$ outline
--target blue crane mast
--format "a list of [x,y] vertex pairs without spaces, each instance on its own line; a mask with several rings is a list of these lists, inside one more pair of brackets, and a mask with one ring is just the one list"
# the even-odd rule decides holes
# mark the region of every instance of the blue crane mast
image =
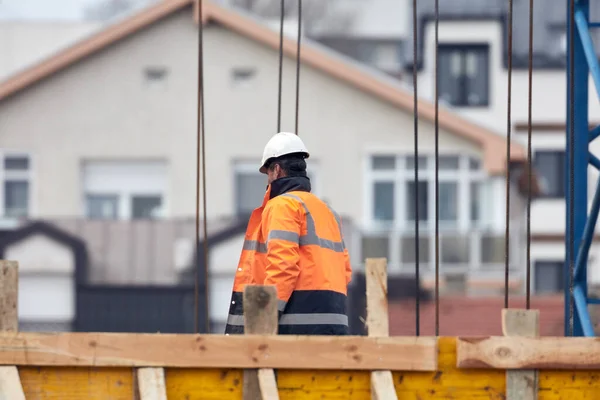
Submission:
[[[600,304],[599,300],[588,298],[587,271],[589,253],[600,209],[600,179],[596,185],[591,207],[588,214],[588,164],[600,171],[600,160],[590,152],[590,143],[600,136],[600,126],[589,129],[588,83],[590,73],[596,92],[600,95],[600,67],[589,29],[600,28],[600,22],[589,22],[590,0],[567,0],[567,66],[566,139],[566,214],[564,286],[565,312],[565,336],[570,336],[570,323],[573,318],[573,336],[595,336],[588,308],[588,304]],[[570,281],[570,260],[574,261],[572,295]],[[574,301],[574,309],[572,314],[570,307],[571,295]],[[574,26],[572,22],[571,6],[574,6]],[[571,168],[571,154],[573,159],[573,168]],[[571,259],[571,248],[574,255]]]

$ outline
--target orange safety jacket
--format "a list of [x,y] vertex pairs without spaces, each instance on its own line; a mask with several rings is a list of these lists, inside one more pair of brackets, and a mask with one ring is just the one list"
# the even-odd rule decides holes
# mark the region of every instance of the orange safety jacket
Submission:
[[279,317],[279,334],[314,335],[345,335],[349,334],[346,302],[348,285],[352,274],[348,252],[343,239],[341,221],[337,214],[324,202],[310,192],[310,181],[305,177],[288,177],[278,179],[268,186],[261,206],[253,211],[250,217],[234,282],[229,314],[225,334],[240,334],[244,332],[243,304],[243,291],[246,284],[275,285],[277,290]]

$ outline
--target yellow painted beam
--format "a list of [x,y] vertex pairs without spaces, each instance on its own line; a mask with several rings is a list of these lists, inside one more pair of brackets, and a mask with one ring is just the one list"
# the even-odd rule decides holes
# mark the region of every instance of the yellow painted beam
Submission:
[[27,400],[103,400],[109,399],[114,400],[133,400],[135,393],[134,376],[135,370],[131,368],[105,368],[99,369],[71,367],[18,367],[24,392]]
[[[497,400],[505,398],[505,370],[465,369],[456,369],[456,338],[441,338],[439,342],[439,370],[435,372],[410,372],[393,374],[395,386],[399,400],[425,400],[442,399],[465,400]],[[27,400],[98,400],[102,399],[121,400],[135,400],[134,368],[44,367],[18,367]],[[277,372],[280,400],[370,400],[370,373],[366,371],[285,370]],[[227,399],[242,400],[243,370],[165,368],[166,388],[169,400],[222,400]],[[600,398],[600,371],[579,370],[574,372],[564,371],[539,371],[539,400],[591,400]]]

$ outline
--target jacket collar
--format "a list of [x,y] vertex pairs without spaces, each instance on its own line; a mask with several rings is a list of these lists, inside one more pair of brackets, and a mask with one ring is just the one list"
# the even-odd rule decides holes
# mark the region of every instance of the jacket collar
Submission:
[[283,177],[285,178],[280,178],[274,181],[268,186],[263,199],[262,207],[264,207],[269,200],[282,194],[292,191],[298,191],[311,192],[311,183],[309,177]]

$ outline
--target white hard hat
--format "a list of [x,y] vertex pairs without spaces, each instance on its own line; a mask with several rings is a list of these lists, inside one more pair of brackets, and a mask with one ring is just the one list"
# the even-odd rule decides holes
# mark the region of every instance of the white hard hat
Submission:
[[272,137],[267,143],[264,149],[261,164],[259,170],[262,173],[266,173],[266,167],[265,165],[269,159],[276,158],[284,155],[296,153],[303,153],[305,158],[309,158],[309,154],[302,140],[296,134],[288,132],[279,132]]

